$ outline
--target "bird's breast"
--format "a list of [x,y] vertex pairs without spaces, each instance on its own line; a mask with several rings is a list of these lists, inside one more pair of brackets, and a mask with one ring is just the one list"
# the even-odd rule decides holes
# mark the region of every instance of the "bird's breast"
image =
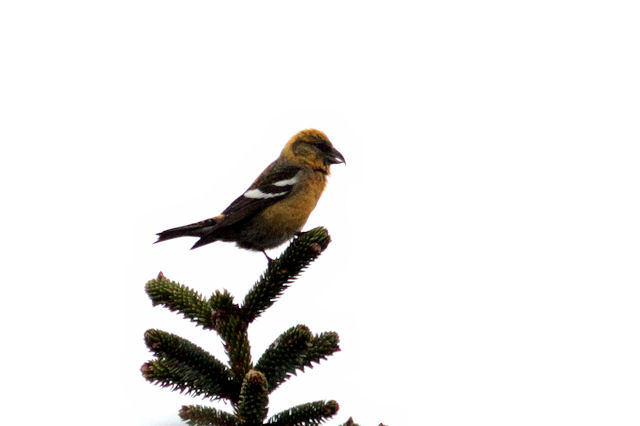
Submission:
[[285,230],[293,234],[301,230],[317,203],[323,191],[326,184],[326,178],[323,174],[317,173],[313,173],[302,177],[292,192],[290,196],[265,209],[262,215],[265,221],[270,224],[273,228]]

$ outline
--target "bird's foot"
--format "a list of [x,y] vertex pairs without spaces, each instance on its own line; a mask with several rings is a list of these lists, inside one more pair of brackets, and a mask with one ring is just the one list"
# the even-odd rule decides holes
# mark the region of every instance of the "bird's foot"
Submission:
[[272,261],[273,263],[273,259],[268,256],[265,250],[262,250],[263,253],[267,259],[269,265],[270,264],[271,264]]

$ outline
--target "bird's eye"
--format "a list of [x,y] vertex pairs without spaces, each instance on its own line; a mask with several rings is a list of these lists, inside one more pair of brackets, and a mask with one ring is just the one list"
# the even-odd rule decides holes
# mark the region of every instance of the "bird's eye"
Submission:
[[322,152],[325,153],[327,153],[331,151],[331,147],[328,144],[324,143],[320,143],[315,146]]

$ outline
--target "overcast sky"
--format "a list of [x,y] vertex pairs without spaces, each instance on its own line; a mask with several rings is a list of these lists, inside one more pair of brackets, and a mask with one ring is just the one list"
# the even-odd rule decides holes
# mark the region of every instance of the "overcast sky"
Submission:
[[324,131],[348,161],[333,167],[328,186],[305,229],[325,225],[334,240],[326,251],[249,330],[254,360],[284,329],[304,323],[315,333],[337,331],[343,351],[285,383],[271,397],[270,414],[309,400],[337,399],[342,409],[330,424],[339,425],[350,416],[363,425],[639,425],[640,181],[640,18],[636,2],[624,1],[253,2],[129,1],[10,1],[0,4],[0,172],[2,196],[2,381],[10,396],[4,399],[3,424],[180,425],[178,410],[182,404],[208,403],[153,386],[142,379],[138,368],[151,357],[142,340],[145,329],[158,328],[181,335],[226,360],[219,337],[148,301],[143,285],[160,272],[207,295],[224,287],[240,300],[266,267],[264,255],[219,242],[190,252],[189,238],[153,245],[155,232],[217,215],[250,184],[295,132],[310,126]]

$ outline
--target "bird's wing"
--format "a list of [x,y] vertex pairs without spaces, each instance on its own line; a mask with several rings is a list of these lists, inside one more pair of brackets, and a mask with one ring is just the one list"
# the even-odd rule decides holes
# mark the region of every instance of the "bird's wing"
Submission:
[[293,188],[300,178],[301,167],[281,164],[275,161],[264,170],[263,172],[245,192],[230,204],[222,213],[219,217],[217,228],[231,225],[256,214],[272,204],[289,196]]

